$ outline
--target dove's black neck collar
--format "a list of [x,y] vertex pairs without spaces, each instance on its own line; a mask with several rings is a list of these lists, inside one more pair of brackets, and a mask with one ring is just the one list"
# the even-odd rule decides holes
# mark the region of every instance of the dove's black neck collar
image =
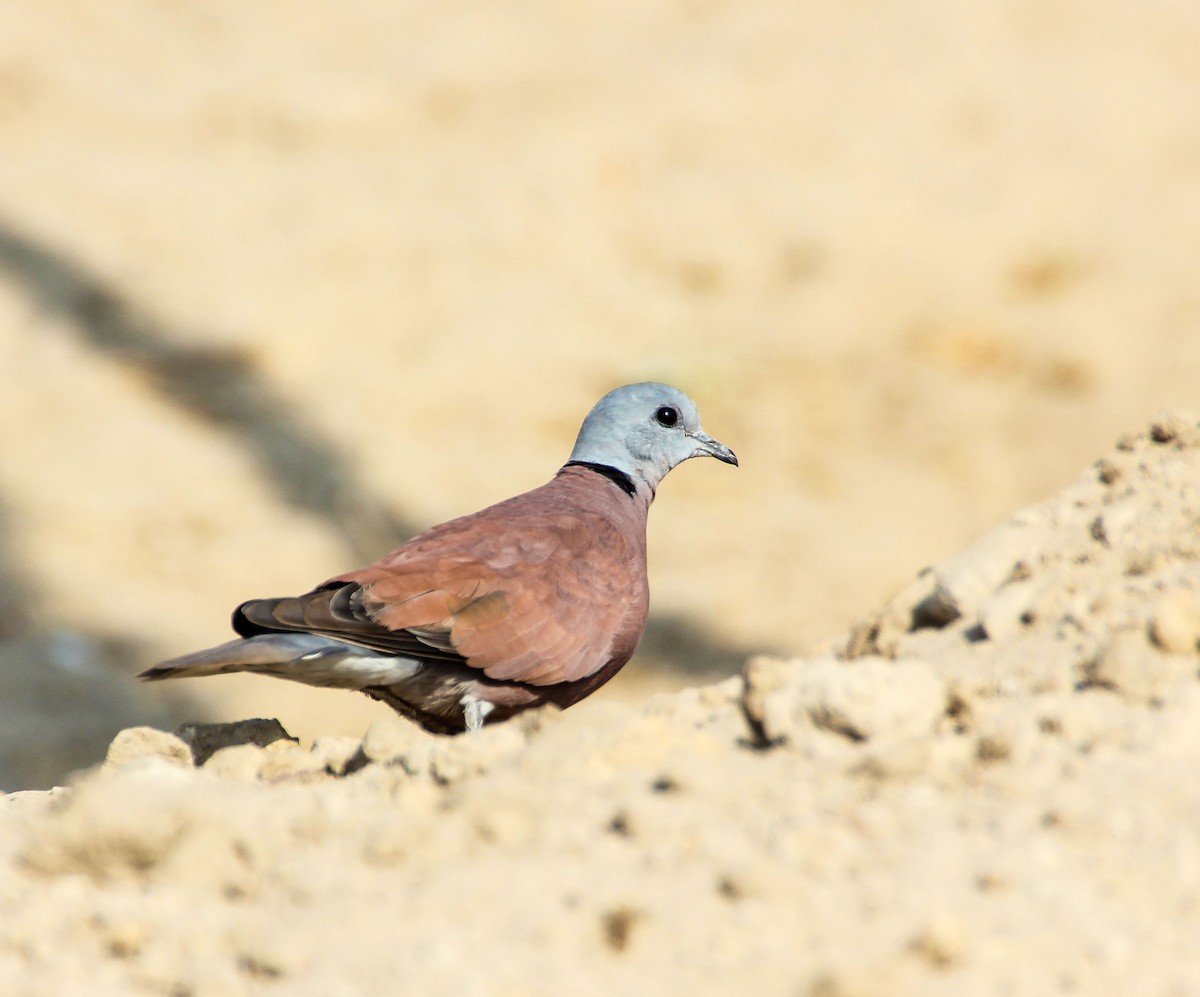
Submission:
[[613,482],[630,497],[636,496],[636,487],[630,476],[624,472],[612,466],[584,461],[575,460],[567,462],[566,467],[582,467],[587,468],[607,478]]

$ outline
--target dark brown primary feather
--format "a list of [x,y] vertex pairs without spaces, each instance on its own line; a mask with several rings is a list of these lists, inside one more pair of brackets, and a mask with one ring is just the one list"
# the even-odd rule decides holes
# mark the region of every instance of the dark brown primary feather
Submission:
[[632,654],[644,628],[649,603],[645,569],[645,527],[648,499],[630,495],[591,469],[567,466],[545,486],[469,516],[434,527],[371,565],[336,577],[308,594],[294,598],[249,601],[235,612],[234,627],[242,636],[281,631],[307,631],[384,652],[476,668],[489,680],[540,687],[563,686],[553,701],[577,701],[613,674]]
[[370,617],[362,605],[362,586],[352,582],[330,582],[307,594],[297,597],[252,600],[238,607],[233,616],[233,628],[243,636],[285,631],[315,633],[381,652],[465,664],[465,660],[445,640],[431,631],[420,634],[406,630],[394,631],[382,626]]

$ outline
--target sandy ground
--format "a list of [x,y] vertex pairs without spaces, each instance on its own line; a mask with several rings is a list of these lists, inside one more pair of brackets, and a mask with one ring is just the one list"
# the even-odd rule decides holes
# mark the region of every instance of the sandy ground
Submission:
[[363,737],[320,737],[310,747],[290,740],[276,721],[182,728],[177,736],[142,725],[121,732],[102,766],[67,789],[0,796],[0,915],[0,991],[22,994],[104,993],[227,994],[497,993],[1016,994],[1192,994],[1200,992],[1200,844],[1197,651],[1200,647],[1200,418],[1168,416],[1127,440],[1056,498],[1025,510],[963,553],[922,574],[824,655],[790,659],[759,656],[725,682],[582,713],[537,713],[460,738],[432,737],[397,717],[375,722]]
[[[1086,530],[1064,513],[1011,559],[969,546],[1015,510],[1058,492],[1124,434],[1170,408],[1195,409],[1200,372],[1200,20],[1191,4],[944,3],[331,4],[133,1],[117,7],[0,2],[0,791],[44,789],[99,761],[121,728],[276,716],[303,744],[265,782],[246,759],[225,769],[115,765],[55,798],[6,796],[0,827],[0,978],[7,993],[61,993],[94,978],[116,992],[293,991],[367,993],[399,974],[449,992],[543,992],[573,970],[598,992],[652,980],[719,988],[718,971],[761,980],[763,992],[1115,992],[1154,967],[1155,993],[1197,993],[1185,939],[1195,936],[1196,803],[1187,793],[1195,650],[1118,636],[1154,631],[1159,596],[1195,590],[1195,512],[1152,525],[1165,507],[1194,508],[1188,432],[1112,455],[1136,494],[1124,525],[1091,526],[1120,486],[1088,479]],[[664,485],[651,516],[652,625],[642,651],[610,687],[540,730],[516,729],[440,762],[427,744],[405,765],[385,708],[261,679],[223,679],[146,692],[128,677],[155,659],[225,639],[229,609],[248,596],[292,593],[376,555],[421,527],[539,484],[563,461],[582,414],[609,387],[651,377],[683,386],[743,466],[685,465]],[[836,701],[876,703],[883,740],[813,699],[849,640],[857,683]],[[919,589],[965,550],[1030,579],[986,576],[965,595]],[[1162,583],[1158,594],[1089,576],[1091,559],[1163,549],[1129,577]],[[537,902],[501,926],[519,956],[484,965],[500,911],[533,894]],[[370,727],[379,756],[342,779],[333,745],[359,745]],[[979,599],[1045,581],[1021,607]],[[742,667],[763,652],[798,665]],[[653,790],[677,765],[681,792]],[[1189,602],[1174,611],[1186,645]]]

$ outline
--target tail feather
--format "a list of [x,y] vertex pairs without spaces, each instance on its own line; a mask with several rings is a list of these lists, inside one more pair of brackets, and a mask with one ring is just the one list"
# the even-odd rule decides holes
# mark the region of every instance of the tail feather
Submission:
[[413,677],[422,670],[423,664],[418,660],[379,653],[329,638],[304,633],[277,633],[241,638],[204,650],[167,660],[140,673],[137,678],[147,681],[208,676],[241,672],[275,676],[315,686],[357,689],[400,682]]

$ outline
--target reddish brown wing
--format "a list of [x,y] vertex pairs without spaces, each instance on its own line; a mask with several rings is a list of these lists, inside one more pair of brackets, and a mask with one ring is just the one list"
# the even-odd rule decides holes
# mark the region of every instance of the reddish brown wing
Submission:
[[491,678],[545,686],[582,680],[612,664],[627,661],[645,626],[648,598],[645,570],[645,521],[649,498],[631,497],[592,471],[568,466],[541,488],[425,532],[373,565],[338,576],[304,597],[250,601],[234,612],[234,627],[244,636],[287,629],[317,633],[385,652],[469,664]]
[[405,631],[433,648],[456,652],[491,678],[547,685],[585,678],[609,662],[616,634],[629,631],[628,615],[645,615],[644,557],[637,537],[631,542],[607,517],[588,511],[547,513],[499,509],[437,527],[377,564],[334,579],[362,585],[362,604],[370,618],[390,632]]

